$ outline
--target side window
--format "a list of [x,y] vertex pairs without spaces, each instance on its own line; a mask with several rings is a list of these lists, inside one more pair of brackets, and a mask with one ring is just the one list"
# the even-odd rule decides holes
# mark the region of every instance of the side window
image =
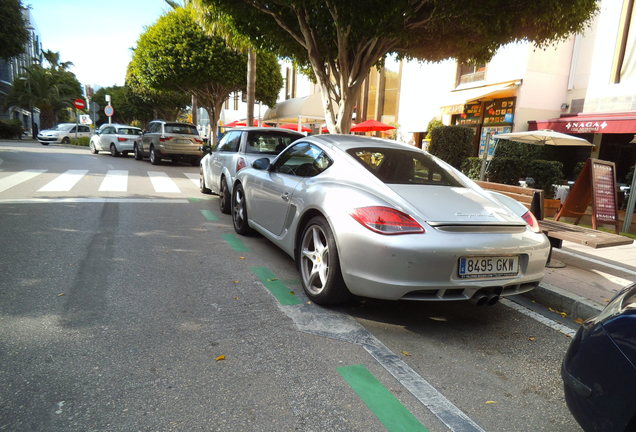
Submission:
[[79,132],[90,132],[90,130],[88,126],[79,126]]
[[157,123],[150,123],[147,129],[147,133],[154,133],[158,132],[158,128],[159,124]]
[[241,137],[242,133],[237,131],[229,132],[224,136],[219,144],[218,149],[219,152],[238,152]]
[[274,172],[302,177],[313,177],[325,171],[333,163],[323,150],[316,146],[308,143],[298,143],[283,153],[277,160],[273,169]]
[[76,132],[76,128],[78,127],[74,126],[69,130],[69,133],[74,133]]

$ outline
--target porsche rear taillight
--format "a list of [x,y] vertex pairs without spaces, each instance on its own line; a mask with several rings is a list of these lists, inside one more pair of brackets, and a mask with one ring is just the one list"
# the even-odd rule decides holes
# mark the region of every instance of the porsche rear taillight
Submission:
[[537,233],[541,232],[541,228],[540,227],[537,220],[531,211],[527,211],[522,217],[524,220],[528,225],[533,232]]
[[393,208],[381,206],[372,206],[354,209],[351,213],[351,216],[362,225],[368,229],[377,233],[388,235],[407,234],[424,233],[425,231],[421,225],[409,215]]
[[238,173],[241,169],[246,168],[247,165],[245,159],[241,157],[240,156],[237,160],[236,167],[236,173]]
[[171,137],[161,137],[159,138],[160,142],[165,142],[170,140],[171,139],[173,138]]

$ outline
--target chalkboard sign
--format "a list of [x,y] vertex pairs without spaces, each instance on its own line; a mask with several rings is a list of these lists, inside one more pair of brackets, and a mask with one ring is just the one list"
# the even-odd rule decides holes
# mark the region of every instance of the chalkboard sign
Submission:
[[555,217],[555,221],[562,217],[572,217],[576,218],[575,224],[578,224],[591,202],[592,206],[592,228],[597,230],[597,223],[614,225],[616,234],[619,234],[619,222],[618,218],[615,167],[614,163],[595,159],[588,159],[560,210]]

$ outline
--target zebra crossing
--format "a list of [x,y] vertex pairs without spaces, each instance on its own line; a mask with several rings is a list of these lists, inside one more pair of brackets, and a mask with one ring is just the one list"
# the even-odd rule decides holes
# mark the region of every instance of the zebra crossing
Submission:
[[90,186],[98,184],[94,192],[98,197],[102,193],[134,193],[139,196],[148,193],[152,194],[183,195],[196,196],[198,185],[199,179],[198,173],[186,172],[179,172],[147,171],[141,175],[137,172],[131,174],[129,170],[114,169],[103,172],[93,172],[83,169],[69,169],[62,173],[56,173],[51,179],[51,174],[45,169],[29,169],[5,175],[0,170],[0,199],[10,194],[21,186],[21,191],[28,191],[35,197],[42,194],[67,192],[72,193],[81,189],[83,196],[87,194],[87,184],[91,195]]

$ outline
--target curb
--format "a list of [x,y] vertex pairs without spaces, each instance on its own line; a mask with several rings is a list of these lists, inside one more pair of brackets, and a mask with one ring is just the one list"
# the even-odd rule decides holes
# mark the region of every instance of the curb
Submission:
[[583,297],[569,292],[556,286],[543,282],[541,282],[535,289],[522,294],[522,295],[543,305],[567,313],[568,317],[573,320],[579,319],[586,320],[596,316],[603,310],[603,306],[589,300]]

